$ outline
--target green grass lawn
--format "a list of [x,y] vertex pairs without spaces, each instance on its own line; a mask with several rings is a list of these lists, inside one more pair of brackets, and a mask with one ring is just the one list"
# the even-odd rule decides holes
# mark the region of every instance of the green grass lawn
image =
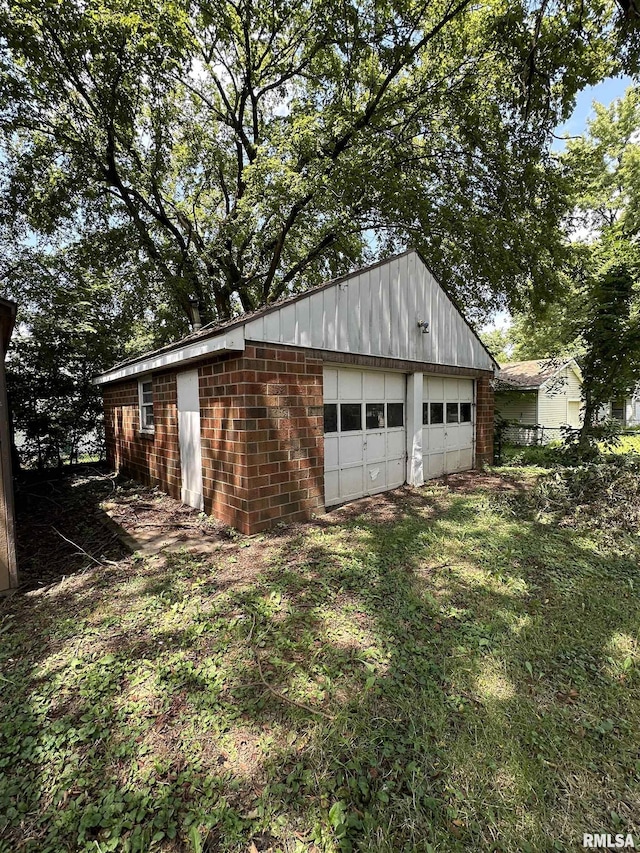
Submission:
[[[548,444],[542,445],[505,445],[502,449],[501,457],[504,465],[515,465],[552,467],[562,463],[562,454],[561,449],[562,445],[560,441],[553,441]],[[620,455],[633,454],[640,454],[640,432],[635,434],[626,434],[619,436],[618,444],[613,447],[602,444],[600,448],[603,453]]]
[[0,605],[0,852],[168,851],[537,851],[582,849],[583,832],[640,832],[639,537],[553,520],[528,502],[517,485],[527,470],[502,468],[501,474],[452,488],[439,484],[394,493],[273,535],[222,543],[215,555],[200,559],[186,554],[143,560],[129,559],[64,580],[48,590],[16,596]]
[[620,436],[620,443],[614,452],[621,453],[627,453],[631,452],[636,453],[640,453],[640,432],[633,435],[628,434]]

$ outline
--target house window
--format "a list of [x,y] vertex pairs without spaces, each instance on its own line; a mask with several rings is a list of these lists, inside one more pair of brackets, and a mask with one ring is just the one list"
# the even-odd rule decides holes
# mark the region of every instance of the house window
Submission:
[[625,414],[625,402],[624,398],[616,400],[611,403],[611,414],[612,418],[624,424]]
[[145,379],[140,381],[138,386],[139,396],[139,405],[140,427],[141,432],[154,433],[153,389],[152,379]]
[[459,423],[458,403],[446,403],[446,415],[447,423]]
[[471,403],[460,403],[460,423],[467,423],[471,422]]

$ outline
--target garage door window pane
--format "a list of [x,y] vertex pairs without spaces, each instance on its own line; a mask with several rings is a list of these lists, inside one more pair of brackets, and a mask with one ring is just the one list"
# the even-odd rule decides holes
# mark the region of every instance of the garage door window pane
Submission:
[[430,403],[430,422],[432,425],[437,424],[442,424],[444,421],[443,407],[443,403]]
[[384,403],[366,403],[366,429],[379,429],[384,428],[385,424],[384,409]]
[[429,403],[423,403],[422,420],[423,425],[427,425],[429,422]]
[[362,409],[361,404],[341,404],[340,409],[340,416],[341,422],[340,427],[342,432],[351,431],[357,431],[362,429]]
[[387,403],[387,424],[389,428],[396,427],[400,427],[404,426],[404,404],[400,403]]
[[460,403],[460,423],[467,423],[471,422],[471,403]]
[[459,419],[458,414],[458,403],[446,403],[447,423],[457,423]]
[[337,421],[337,404],[324,404],[324,433],[330,433],[337,432],[338,428]]

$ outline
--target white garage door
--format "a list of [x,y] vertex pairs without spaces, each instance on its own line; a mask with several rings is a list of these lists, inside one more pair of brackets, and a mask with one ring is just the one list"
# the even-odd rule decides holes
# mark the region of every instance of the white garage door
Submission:
[[424,378],[423,405],[423,462],[425,479],[459,471],[467,470],[473,467],[474,420],[473,393],[473,380],[431,376]]
[[401,486],[406,480],[405,375],[398,373],[326,367],[324,372],[325,476],[325,505],[328,506]]

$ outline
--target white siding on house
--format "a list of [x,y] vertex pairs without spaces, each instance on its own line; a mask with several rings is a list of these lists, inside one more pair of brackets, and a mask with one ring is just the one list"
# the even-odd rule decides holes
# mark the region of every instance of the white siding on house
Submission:
[[533,425],[537,424],[537,392],[512,392],[502,391],[495,394],[495,407],[496,413],[506,420],[513,421],[528,425]]
[[505,441],[516,444],[528,444],[535,443],[538,438],[538,431],[530,428],[537,424],[537,391],[525,392],[518,392],[502,391],[495,394],[495,413],[506,420],[522,424],[530,429],[520,429],[514,426],[506,429],[505,436]]
[[536,390],[527,392],[517,391],[499,391],[496,395],[496,412],[505,420],[514,421],[527,426],[538,425],[538,430],[521,430],[516,427],[509,428],[506,433],[506,440],[521,444],[527,444],[535,442],[547,442],[562,438],[561,427],[568,425],[577,429],[582,423],[581,398],[581,378],[570,363]]
[[[488,370],[493,370],[493,363],[488,353],[417,254],[411,251],[368,270],[360,271],[337,283],[247,322],[245,328],[245,340],[286,344],[340,352],[385,357]],[[424,335],[417,325],[419,320],[429,322],[430,332]]]
[[640,396],[626,398],[625,405],[625,425],[630,427],[640,425]]
[[[539,389],[538,414],[538,423],[546,428],[557,428],[569,424],[572,418],[569,401],[575,402],[580,401],[581,397],[580,391],[581,387],[580,379],[571,367],[566,367]],[[560,433],[558,428],[556,437],[560,438]]]
[[[624,420],[623,425],[626,427],[632,427],[640,425],[640,397],[637,392],[633,397],[627,397],[624,402]],[[613,417],[613,413],[614,403],[610,402],[601,407],[600,418],[609,418]]]
[[636,426],[640,425],[640,400],[634,400],[632,399],[628,401],[628,415],[627,424],[630,426]]

